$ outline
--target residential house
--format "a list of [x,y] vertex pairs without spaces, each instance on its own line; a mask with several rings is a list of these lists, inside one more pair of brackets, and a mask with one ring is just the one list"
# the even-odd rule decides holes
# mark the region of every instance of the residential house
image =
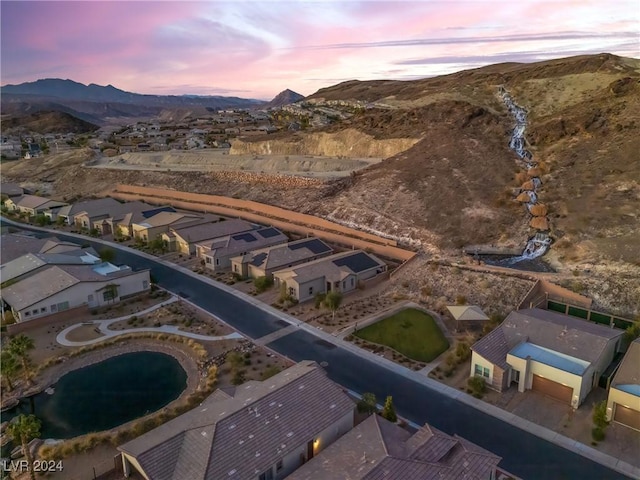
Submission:
[[22,196],[9,199],[5,201],[5,206],[10,210],[25,213],[31,216],[42,214],[48,210],[59,207],[65,207],[66,203],[57,201],[47,198],[34,195],[22,195]]
[[231,259],[231,263],[232,271],[244,277],[256,278],[264,276],[273,277],[273,272],[283,269],[292,267],[324,257],[333,253],[333,249],[321,240],[316,238],[310,237],[285,244],[271,247],[254,250],[244,255],[238,256]]
[[51,315],[66,310],[84,306],[91,308],[109,304],[117,303],[122,299],[146,291],[150,288],[149,270],[133,271],[129,266],[116,266],[107,262],[91,265],[52,265],[19,279],[16,283],[2,289],[0,296],[3,302],[10,307],[14,317],[20,323]]
[[555,312],[539,309],[525,309],[512,312],[503,323],[472,346],[471,376],[482,376],[491,388],[501,392],[507,389],[513,383],[517,383],[518,391],[535,390],[578,408],[590,391],[597,386],[600,376],[607,368],[620,348],[623,331]]
[[631,343],[614,377],[609,389],[607,401],[607,420],[616,422],[636,430],[640,431],[640,338]]
[[413,434],[397,425],[386,420],[378,415],[372,415],[287,477],[287,480],[459,480],[463,479],[484,480],[494,480],[498,478],[515,478],[499,468],[500,457],[456,435],[451,436],[428,425],[424,426]]
[[63,253],[29,253],[10,261],[0,265],[0,275],[3,283],[8,282],[15,283],[16,279],[21,278],[26,278],[26,276],[33,274],[49,265],[93,265],[101,262],[97,252],[91,248],[86,249],[78,249]]
[[[68,225],[75,225],[89,229],[93,228],[92,225],[92,220],[102,216],[107,219],[109,212],[123,205],[113,198],[107,197],[78,202],[62,207],[57,213],[58,217],[63,218]],[[84,218],[77,222],[75,217],[81,213],[85,214]]]
[[345,293],[355,290],[360,282],[371,279],[387,271],[387,265],[382,261],[373,255],[359,250],[340,253],[329,256],[288,269],[279,270],[273,273],[275,284],[286,283],[289,295],[301,302],[312,299],[318,294],[325,294],[331,291]]
[[210,221],[199,225],[189,226],[180,226],[172,228],[163,237],[168,243],[169,251],[177,251],[187,254],[197,254],[201,257],[201,251],[208,251],[208,246],[215,240],[228,235],[249,231],[255,228],[254,224],[238,219],[225,219],[211,215],[209,215]]
[[19,197],[23,195],[25,190],[16,183],[2,182],[0,185],[0,192],[3,196],[12,197]]
[[231,268],[231,259],[239,255],[244,255],[254,248],[258,248],[285,243],[288,239],[284,234],[274,227],[267,227],[251,231],[243,232],[216,239],[211,243],[207,242],[205,246],[199,245],[201,256],[205,262],[205,267],[212,270],[217,271]]
[[[29,232],[19,232],[17,233],[11,233],[2,235],[0,239],[0,263],[3,265],[24,255],[35,252],[42,253],[68,253],[74,251],[86,251],[80,245],[69,242],[63,242],[54,237],[46,238],[38,238]],[[86,249],[90,254],[94,249]]]
[[134,471],[147,480],[200,480],[209,479],[264,480],[281,480],[318,454],[344,434],[353,428],[355,405],[342,389],[327,378],[326,374],[315,362],[303,361],[264,381],[251,381],[239,386],[230,394],[218,390],[192,410],[119,447],[122,454],[125,476],[129,476]]
[[188,213],[162,211],[137,223],[132,223],[133,237],[147,242],[155,239],[168,232],[170,228],[178,225],[187,226],[195,225],[209,221],[200,215]]
[[169,206],[155,207],[140,201],[125,202],[121,206],[110,212],[111,216],[105,219],[101,222],[94,223],[95,227],[104,235],[110,234],[119,235],[127,237],[133,237],[133,224],[143,222],[148,219],[161,212],[176,212],[174,208]]

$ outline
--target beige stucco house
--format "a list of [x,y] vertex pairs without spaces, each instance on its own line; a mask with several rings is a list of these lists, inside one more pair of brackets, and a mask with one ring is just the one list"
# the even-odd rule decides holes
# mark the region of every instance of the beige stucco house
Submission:
[[607,400],[607,419],[624,425],[636,430],[640,431],[640,338],[631,343],[620,366],[611,383]]
[[11,211],[16,211],[29,214],[31,216],[42,214],[51,209],[63,207],[68,204],[47,198],[32,195],[23,195],[19,197],[10,198],[5,201],[5,206]]
[[185,227],[199,224],[208,221],[199,215],[187,213],[163,211],[132,225],[133,237],[141,240],[145,242],[153,241],[164,233],[167,233],[171,227],[175,227],[178,225]]
[[251,230],[255,228],[252,224],[240,219],[226,219],[208,214],[208,222],[193,226],[184,227],[180,225],[179,226],[170,228],[168,233],[163,235],[169,246],[169,251],[177,251],[186,254],[192,255],[197,253],[200,258],[200,250],[206,250],[206,246],[221,237]]
[[498,327],[473,345],[470,375],[483,377],[489,386],[498,391],[506,390],[512,383],[517,384],[518,391],[535,390],[578,408],[590,391],[597,386],[600,376],[604,372],[620,349],[623,331],[555,312],[539,309],[526,309],[512,312]]
[[300,302],[312,299],[318,294],[322,294],[334,291],[345,293],[355,290],[358,286],[358,282],[368,280],[387,271],[387,265],[382,261],[373,255],[359,250],[340,253],[329,256],[288,269],[279,270],[273,274],[276,285],[286,284],[287,292]]
[[333,249],[321,240],[316,238],[310,237],[285,244],[254,250],[246,254],[235,257],[231,259],[231,263],[232,271],[244,277],[257,278],[264,276],[272,277],[275,271],[296,266],[308,262],[327,256],[333,253]]
[[0,296],[4,302],[10,306],[14,317],[19,323],[50,315],[66,310],[84,306],[91,308],[119,302],[123,298],[147,291],[150,287],[149,270],[133,271],[129,266],[118,266],[106,262],[93,265],[51,265],[19,280],[8,287],[2,289]]
[[[113,198],[108,197],[77,202],[63,207],[57,212],[57,217],[63,218],[68,225],[75,225],[89,229],[93,228],[92,221],[98,217],[107,218],[112,211],[120,207],[122,204]],[[84,217],[81,221],[76,221],[76,215],[84,213]]]
[[283,243],[288,240],[287,236],[274,227],[266,227],[224,236],[216,239],[201,243],[197,245],[198,256],[204,260],[206,268],[215,271],[225,270],[231,268],[231,259],[239,255],[243,255],[254,249]]
[[147,480],[198,480],[213,479],[246,480],[281,480],[353,428],[355,405],[342,389],[327,378],[326,374],[315,362],[303,361],[265,381],[249,381],[229,393],[218,390],[192,410],[119,447],[123,461],[125,477],[134,471]]

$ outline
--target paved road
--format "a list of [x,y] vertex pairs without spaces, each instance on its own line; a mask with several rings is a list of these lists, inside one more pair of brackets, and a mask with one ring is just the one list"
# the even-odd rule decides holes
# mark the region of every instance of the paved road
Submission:
[[[399,414],[418,424],[428,423],[450,434],[457,434],[503,457],[501,466],[524,479],[567,479],[596,480],[629,478],[591,460],[538,437],[390,370],[384,366],[355,354],[348,349],[332,344],[301,329],[269,343],[269,347],[295,361],[307,359],[328,363],[326,369],[330,378],[346,388],[360,393],[371,391],[382,401],[386,395],[392,395]],[[192,302],[207,310],[251,338],[259,338],[290,325],[277,317],[231,294],[169,267],[135,254],[118,250],[115,262],[128,264],[134,268],[148,268],[160,286],[186,297]],[[93,248],[100,249],[101,245],[95,243]]]

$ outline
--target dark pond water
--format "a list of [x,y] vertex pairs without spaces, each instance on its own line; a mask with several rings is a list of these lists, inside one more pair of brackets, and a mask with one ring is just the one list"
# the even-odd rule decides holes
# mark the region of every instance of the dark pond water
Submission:
[[176,359],[169,355],[155,352],[137,352],[117,356],[69,373],[60,378],[54,386],[54,393],[50,395],[43,392],[23,402],[15,408],[2,414],[2,421],[7,420],[21,413],[35,413],[42,422],[41,438],[63,439],[95,431],[107,430],[159,409],[176,399],[186,387],[187,374]]

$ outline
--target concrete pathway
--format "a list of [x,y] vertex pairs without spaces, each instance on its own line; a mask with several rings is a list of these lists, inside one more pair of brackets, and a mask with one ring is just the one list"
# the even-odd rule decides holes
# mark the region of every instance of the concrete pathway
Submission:
[[[134,328],[122,330],[112,330],[109,328],[111,324],[131,318],[134,315],[126,315],[115,319],[99,320],[94,320],[73,325],[61,331],[56,337],[56,341],[63,346],[75,347],[95,344],[115,337],[131,333],[149,332],[156,333],[166,333],[178,335],[202,341],[215,341],[231,339],[241,339],[245,337],[236,332],[223,336],[212,336],[197,334],[180,330],[179,327],[172,325],[164,325],[160,327],[148,327]],[[72,341],[65,338],[69,332],[84,325],[96,325],[102,336],[94,339],[83,341]],[[180,300],[174,296],[168,300],[148,308],[140,312],[136,312],[135,316],[142,316],[153,311]]]
[[[262,302],[256,298],[238,291],[226,285],[195,273],[188,269],[176,265],[143,252],[99,239],[92,238],[91,241],[132,253],[174,269],[235,296],[308,333],[350,351],[355,354],[374,362],[397,374],[429,387],[447,396],[458,400],[478,410],[524,430],[555,444],[632,478],[640,478],[640,468],[541,426],[485,402],[463,392],[436,381],[418,372],[413,371],[393,362],[338,338],[331,334],[311,326],[290,315]],[[29,225],[30,230],[74,237],[82,241],[86,241],[86,237],[76,234],[63,233]],[[2,222],[20,227],[25,225],[3,219]]]

